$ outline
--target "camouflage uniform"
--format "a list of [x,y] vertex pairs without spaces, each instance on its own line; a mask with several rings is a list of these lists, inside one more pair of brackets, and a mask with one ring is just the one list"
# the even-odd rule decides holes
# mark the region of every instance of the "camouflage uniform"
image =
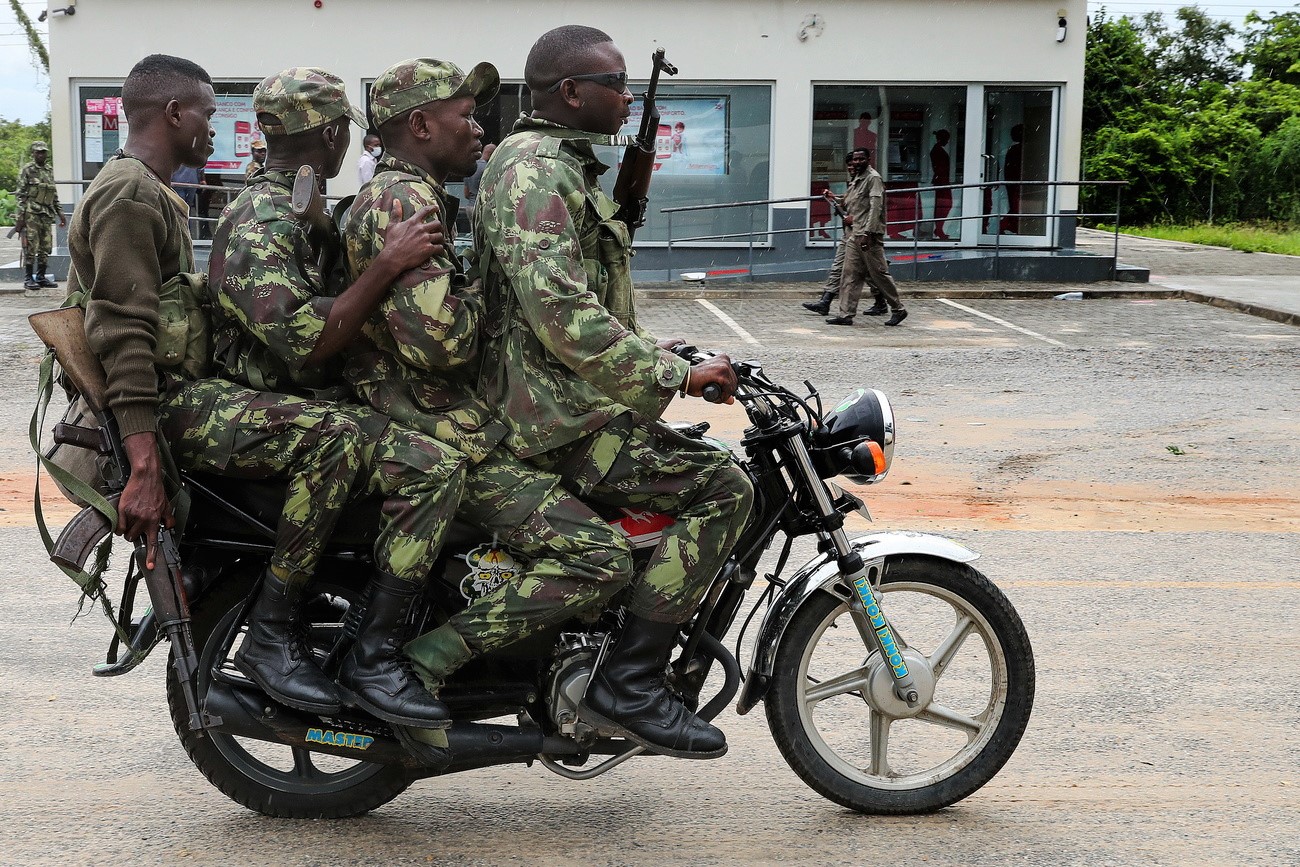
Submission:
[[[215,234],[211,271],[214,311],[214,354],[224,376],[263,392],[291,393],[297,397],[271,397],[257,408],[266,415],[263,427],[255,426],[240,441],[251,450],[231,460],[237,473],[247,463],[259,468],[267,461],[299,460],[314,448],[343,455],[361,469],[351,495],[383,495],[380,533],[375,545],[376,568],[407,582],[421,585],[427,580],[464,484],[463,455],[366,407],[339,403],[342,360],[304,367],[325,325],[333,299],[343,287],[320,267],[321,252],[338,253],[338,234],[316,239],[291,213],[292,173],[272,171],[260,175],[224,210]],[[308,496],[311,480],[303,478],[299,496],[291,489],[290,505],[301,531],[291,540],[296,556],[313,555],[329,536],[347,500],[348,489],[327,486],[324,496]],[[290,102],[306,80],[323,74],[313,70],[293,70],[260,87],[254,103],[267,90]],[[321,118],[316,108],[300,110],[290,133],[314,128],[335,118]]]
[[563,476],[571,490],[583,499],[615,507],[664,511],[674,516],[647,568],[632,584],[631,613],[648,620],[674,624],[688,619],[737,538],[752,505],[753,491],[744,473],[728,455],[675,434],[656,421],[687,376],[688,363],[655,346],[654,338],[637,325],[630,272],[630,242],[625,225],[613,218],[617,206],[598,188],[597,177],[607,169],[594,155],[592,144],[610,144],[610,137],[568,129],[543,120],[524,117],[494,153],[482,180],[475,216],[475,246],[483,274],[491,340],[485,349],[484,388],[489,401],[501,406],[511,430],[506,442],[514,453]]
[[[21,169],[16,192],[18,206],[17,217],[23,221],[24,256],[23,263],[30,275],[33,271],[37,280],[45,279],[47,260],[52,250],[53,240],[53,225],[60,217],[60,205],[54,180],[53,169],[47,158],[46,165],[40,165],[34,161],[26,163]],[[44,142],[33,142],[30,152],[49,151]]]
[[266,146],[264,140],[258,139],[251,142],[250,150],[254,151],[259,150],[263,151],[261,160],[257,160],[257,153],[253,154],[246,169],[244,181],[246,186],[251,184],[255,176],[265,170],[265,150]]
[[[604,604],[631,576],[630,546],[625,538],[564,489],[559,478],[528,465],[499,445],[508,430],[475,393],[482,300],[477,287],[469,286],[458,257],[448,252],[401,276],[364,330],[375,350],[352,357],[345,375],[360,397],[385,413],[460,449],[471,462],[458,514],[518,554],[528,563],[522,574],[474,602],[449,620],[449,626],[471,650],[483,654]],[[453,223],[459,203],[426,171],[386,151],[372,180],[362,187],[352,205],[344,231],[349,268],[353,280],[365,271],[384,247],[384,236],[398,202],[406,216],[434,205],[446,226]],[[379,77],[372,89],[372,115],[378,125],[401,111],[392,103],[395,91],[416,106],[463,92],[489,98],[496,92],[496,74],[477,67],[469,79],[453,64],[423,60],[400,63]],[[455,639],[444,628],[408,644],[407,651],[426,670],[444,674],[455,657]]]

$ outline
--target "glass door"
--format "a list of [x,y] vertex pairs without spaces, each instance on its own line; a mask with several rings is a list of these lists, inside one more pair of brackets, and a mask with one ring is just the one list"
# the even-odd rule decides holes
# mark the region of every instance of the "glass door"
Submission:
[[1057,89],[999,89],[990,87],[985,89],[984,143],[981,162],[982,180],[991,185],[982,189],[982,218],[980,222],[979,243],[1021,246],[1049,246],[1054,243],[1055,221],[1046,216],[1054,211],[1056,198],[1054,188],[1022,182],[1056,180]]

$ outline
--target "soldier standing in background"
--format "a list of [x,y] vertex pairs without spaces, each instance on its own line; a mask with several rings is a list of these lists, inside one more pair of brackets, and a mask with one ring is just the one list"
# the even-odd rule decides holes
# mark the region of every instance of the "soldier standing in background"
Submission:
[[[431,690],[465,662],[583,613],[596,612],[633,576],[630,544],[618,531],[566,491],[559,476],[532,467],[500,444],[508,430],[476,392],[482,296],[478,286],[469,284],[458,257],[450,250],[396,279],[364,330],[377,350],[352,358],[345,375],[361,398],[386,414],[458,448],[470,462],[458,517],[478,527],[525,560],[515,575],[430,632],[407,643],[404,652]],[[472,118],[476,107],[494,100],[500,85],[497,69],[480,62],[467,74],[450,62],[423,58],[398,63],[378,76],[370,91],[370,116],[381,132],[384,150],[373,179],[357,193],[345,226],[347,257],[353,277],[368,273],[386,246],[384,231],[394,211],[413,212],[432,206],[451,224],[459,203],[443,188],[447,177],[472,171],[481,149],[482,130]]]
[[[365,127],[361,114],[348,103],[341,79],[316,68],[292,68],[264,80],[255,90],[252,101],[268,145],[267,168],[226,207],[216,229],[209,274],[216,303],[214,353],[222,375],[257,390],[280,392],[278,403],[266,406],[263,441],[287,450],[301,440],[324,443],[340,440],[351,461],[359,463],[355,484],[327,502],[291,498],[286,508],[312,513],[311,545],[326,543],[349,496],[382,495],[380,530],[374,546],[374,572],[366,591],[358,638],[339,669],[340,697],[389,722],[423,728],[445,728],[451,723],[449,709],[420,685],[399,653],[408,614],[428,579],[459,498],[465,472],[462,454],[367,407],[346,404],[341,380],[342,354],[400,274],[427,261],[438,249],[440,225],[426,208],[403,221],[399,212],[386,233],[387,246],[370,271],[350,286],[342,285],[330,264],[340,241],[333,223],[319,229],[293,217],[291,200],[296,170],[311,165],[322,179],[337,176],[348,148],[350,121]],[[277,555],[250,613],[250,629],[233,663],[271,695],[297,708],[287,690],[298,672],[310,668],[312,687],[323,695],[334,688],[306,654],[294,628],[312,569]]]
[[645,571],[632,580],[623,629],[590,684],[582,705],[584,718],[660,753],[686,758],[713,758],[727,751],[724,733],[693,714],[665,684],[665,667],[683,622],[688,621],[738,536],[752,506],[752,485],[730,456],[677,434],[656,420],[676,394],[699,396],[713,383],[728,399],[737,386],[729,359],[722,355],[693,367],[667,350],[681,340],[657,340],[637,324],[633,298],[628,231],[596,180],[608,168],[594,156],[593,144],[610,145],[629,115],[631,101],[624,58],[607,34],[590,27],[564,26],[544,34],[529,52],[524,71],[534,109],[498,147],[482,178],[475,216],[475,251],[484,277],[490,339],[482,366],[486,399],[502,410],[510,430],[505,443],[516,455],[563,477],[569,489],[584,500],[609,506],[658,511],[673,516]]
[[246,186],[250,184],[253,178],[265,170],[267,151],[266,142],[259,137],[251,142],[251,156],[249,164],[246,168],[244,181]]
[[58,284],[49,278],[46,270],[48,257],[52,249],[53,225],[56,219],[61,227],[66,225],[66,219],[62,213],[54,180],[52,166],[48,164],[49,147],[44,141],[35,141],[30,147],[32,160],[21,167],[16,194],[18,204],[16,227],[23,235],[23,262],[25,270],[24,289],[55,288]]

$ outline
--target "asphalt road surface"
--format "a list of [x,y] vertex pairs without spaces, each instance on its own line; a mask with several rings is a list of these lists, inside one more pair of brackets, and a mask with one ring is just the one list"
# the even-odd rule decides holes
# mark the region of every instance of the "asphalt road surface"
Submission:
[[[889,393],[900,422],[894,469],[883,483],[863,491],[879,529],[915,529],[948,535],[983,553],[977,566],[1002,586],[1027,623],[1039,668],[1035,713],[1019,750],[992,783],[960,804],[930,817],[861,817],[820,798],[788,769],[771,740],[761,708],[745,717],[721,715],[732,749],[717,762],[638,759],[588,783],[565,781],[538,767],[497,768],[418,783],[396,801],[361,819],[326,823],[267,820],[226,799],[189,764],[166,719],[161,652],[133,674],[109,682],[88,676],[108,633],[93,613],[72,623],[77,593],[46,561],[30,519],[31,468],[25,435],[39,353],[22,320],[33,299],[0,299],[0,570],[0,750],[0,863],[541,864],[1300,864],[1300,486],[1300,329],[1181,301],[913,301],[906,325],[891,330],[864,316],[854,328],[832,328],[787,300],[703,299],[644,302],[644,326],[763,363],[782,382],[812,381],[829,401],[865,384]],[[722,437],[736,440],[745,421],[738,409],[677,401],[672,416],[709,419]]]

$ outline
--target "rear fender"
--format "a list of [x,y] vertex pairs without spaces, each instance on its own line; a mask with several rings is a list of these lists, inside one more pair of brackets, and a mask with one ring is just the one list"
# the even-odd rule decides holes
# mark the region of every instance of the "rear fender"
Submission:
[[[788,624],[805,601],[816,592],[825,592],[847,600],[849,589],[843,582],[834,558],[829,553],[822,553],[806,563],[794,574],[769,607],[755,640],[753,655],[737,705],[737,713],[744,715],[763,699],[770,682],[777,650]],[[961,563],[973,562],[980,555],[953,541],[939,536],[906,531],[896,531],[857,537],[850,542],[863,558],[868,577],[874,585],[879,581],[887,557],[904,555],[924,555]]]

